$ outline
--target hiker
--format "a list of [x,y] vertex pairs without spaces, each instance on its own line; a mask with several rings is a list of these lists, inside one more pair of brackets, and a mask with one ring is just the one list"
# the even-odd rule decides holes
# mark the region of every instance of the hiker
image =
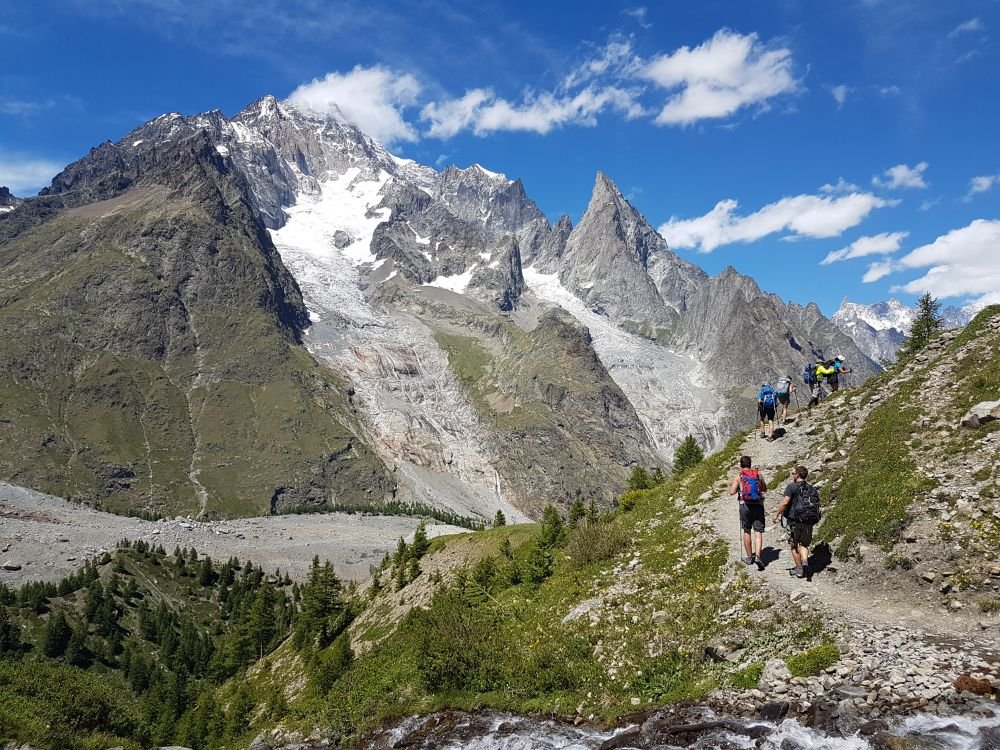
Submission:
[[843,374],[847,374],[852,371],[844,365],[845,360],[843,355],[836,356],[831,365],[834,371],[832,375],[829,375],[827,379],[832,392],[837,392],[839,388],[839,376]]
[[794,567],[789,570],[790,575],[799,578],[808,577],[809,546],[812,540],[814,525],[819,522],[821,515],[819,507],[820,501],[818,490],[806,482],[809,473],[806,467],[801,465],[796,467],[792,475],[792,481],[785,489],[783,498],[773,516],[773,520],[776,524],[782,517],[787,524],[787,530]]
[[745,553],[741,561],[746,565],[756,564],[763,570],[761,556],[763,545],[763,534],[765,527],[764,493],[767,489],[766,482],[756,469],[752,469],[752,459],[748,456],[742,456],[740,460],[740,472],[732,479],[729,495],[739,495],[739,512],[743,546]]
[[796,386],[793,384],[791,376],[785,375],[778,379],[775,388],[779,404],[781,405],[782,411],[780,423],[785,425],[788,421],[788,412],[792,394],[797,390]]
[[[758,404],[758,411],[760,422],[760,437],[773,440],[775,414],[777,403],[777,394],[770,384],[764,383],[761,387],[757,394]],[[770,433],[769,435],[766,431],[767,425]]]
[[827,367],[825,361],[821,358],[817,358],[815,365],[807,370],[811,376],[811,397],[808,408],[819,403],[822,392],[822,378],[828,376],[834,372],[833,367]]

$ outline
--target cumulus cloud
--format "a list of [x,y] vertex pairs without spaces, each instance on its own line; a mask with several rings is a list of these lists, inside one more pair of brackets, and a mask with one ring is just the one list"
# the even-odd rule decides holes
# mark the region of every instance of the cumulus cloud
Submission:
[[1000,220],[977,219],[964,227],[950,231],[926,245],[917,248],[894,263],[893,270],[928,269],[924,275],[907,283],[894,287],[894,291],[904,291],[916,294],[928,292],[937,297],[975,297],[976,304],[998,301],[1000,286],[1000,253],[996,252],[1000,244]]
[[402,141],[415,141],[418,137],[416,129],[404,119],[403,112],[405,108],[416,104],[422,87],[412,74],[397,72],[378,65],[368,68],[357,66],[348,73],[333,72],[295,89],[289,97],[290,102],[301,109],[353,123],[370,136],[388,145]]
[[649,28],[653,25],[647,20],[648,10],[645,6],[638,6],[636,7],[628,8],[622,11],[625,15],[629,16],[640,26],[645,29]]
[[0,151],[0,185],[6,186],[16,195],[25,195],[32,194],[42,187],[48,184],[55,175],[62,170],[62,165],[56,161],[19,154]]
[[833,86],[830,89],[831,94],[837,103],[838,109],[843,107],[851,90],[848,86],[844,84]]
[[849,245],[839,250],[831,252],[821,261],[821,265],[828,265],[835,262],[874,255],[886,255],[895,253],[900,247],[903,240],[910,234],[904,231],[898,232],[886,232],[875,235],[860,237]]
[[872,184],[877,187],[887,189],[915,188],[920,189],[928,188],[928,184],[925,180],[923,174],[929,166],[927,162],[921,162],[912,167],[905,164],[899,164],[889,168],[881,175],[877,175],[872,178]]
[[873,209],[894,205],[896,201],[890,201],[868,193],[856,192],[838,196],[805,194],[783,198],[750,214],[741,216],[737,214],[738,202],[732,199],[720,201],[712,210],[703,216],[686,220],[672,218],[658,229],[670,245],[676,248],[697,248],[701,252],[710,252],[720,246],[738,242],[752,242],[778,232],[789,232],[785,239],[802,237],[825,238],[837,236],[864,220]]
[[977,176],[971,178],[969,190],[964,199],[966,201],[970,201],[974,195],[988,191],[996,184],[1000,184],[1000,174]]
[[873,283],[889,275],[896,269],[893,260],[887,260],[870,264],[862,279],[863,283]]
[[793,74],[791,50],[784,48],[769,48],[760,42],[756,33],[744,35],[723,28],[709,40],[694,48],[684,46],[674,52],[655,56],[641,72],[641,76],[662,88],[675,92],[661,109],[654,122],[661,125],[689,125],[700,120],[724,118],[747,106],[765,107],[770,100],[780,95],[795,92],[799,86]]
[[828,183],[820,186],[820,192],[828,194],[842,194],[856,192],[860,192],[861,188],[855,184],[847,181],[843,177],[839,177],[837,182],[833,184]]
[[477,136],[497,131],[527,131],[543,134],[568,124],[591,126],[597,125],[597,115],[606,110],[616,111],[627,119],[633,119],[643,114],[643,108],[637,101],[635,92],[619,88],[589,86],[573,94],[558,94],[547,92],[526,94],[523,100],[517,103],[498,97],[489,89],[473,89],[458,99],[426,105],[421,111],[421,118],[430,123],[427,134],[435,137],[448,138],[465,129],[471,129]]

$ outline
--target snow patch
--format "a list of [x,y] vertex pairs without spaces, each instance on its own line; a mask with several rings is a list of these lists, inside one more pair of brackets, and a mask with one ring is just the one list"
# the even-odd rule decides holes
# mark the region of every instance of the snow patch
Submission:
[[464,294],[477,266],[474,265],[462,273],[446,276],[439,276],[423,286],[431,286],[445,289],[460,294]]
[[474,163],[473,167],[492,179],[506,179],[505,175],[501,173],[494,172],[485,168],[480,163]]
[[223,145],[216,145],[215,149],[219,155],[225,158],[229,157],[230,153],[228,148]]
[[136,147],[143,143],[145,141],[142,139],[138,139],[140,140],[137,140],[132,143],[132,147]]

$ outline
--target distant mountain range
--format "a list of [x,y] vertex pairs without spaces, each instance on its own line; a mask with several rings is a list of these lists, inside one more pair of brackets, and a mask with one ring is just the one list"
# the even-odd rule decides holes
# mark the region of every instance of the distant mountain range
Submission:
[[[895,361],[898,350],[904,341],[916,316],[916,308],[907,306],[895,299],[868,305],[850,302],[845,298],[832,320],[842,331],[849,335],[867,356],[877,362],[890,362]],[[960,308],[949,306],[940,310],[946,328],[964,327],[974,316],[976,311],[968,306]]]
[[310,506],[394,507],[428,505],[473,518],[536,516],[547,502],[612,501],[634,465],[667,465],[687,433],[711,450],[754,419],[754,394],[761,382],[800,372],[806,360],[842,352],[863,378],[879,368],[813,304],[787,303],[729,267],[715,278],[674,253],[606,175],[597,174],[588,208],[576,227],[566,216],[552,225],[517,181],[477,165],[440,171],[395,156],[355,127],[264,97],[237,114],[162,115],[66,167],[43,192],[0,219],[0,477],[121,511],[244,515]]

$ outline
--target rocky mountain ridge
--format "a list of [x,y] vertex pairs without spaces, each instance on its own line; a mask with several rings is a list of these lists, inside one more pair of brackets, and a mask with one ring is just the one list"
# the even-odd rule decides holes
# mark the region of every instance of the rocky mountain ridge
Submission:
[[[868,305],[850,302],[846,297],[831,319],[834,324],[852,338],[862,351],[875,362],[892,362],[905,339],[916,315],[916,308],[908,306],[895,299]],[[976,311],[969,306],[963,307],[947,306],[940,311],[945,328],[959,328],[964,326],[973,318]]]
[[24,200],[12,195],[8,187],[0,186],[0,213],[11,211]]
[[[877,369],[815,308],[787,304],[731,269],[714,278],[675,254],[607,176],[598,174],[588,210],[575,227],[565,216],[552,227],[519,182],[476,165],[439,171],[395,156],[352,125],[304,113],[268,95],[230,118],[217,111],[186,117],[173,112],[144,124],[116,143],[107,142],[65,169],[41,195],[0,223],[0,243],[57,219],[60,213],[142,190],[148,166],[183,143],[198,142],[205,161],[172,175],[181,184],[224,174],[267,232],[255,230],[252,244],[269,257],[289,296],[302,295],[286,324],[289,335],[343,383],[352,417],[343,424],[359,438],[350,445],[371,445],[388,480],[375,494],[409,504],[431,503],[461,514],[488,520],[499,509],[512,516],[584,495],[606,504],[619,494],[632,464],[668,464],[678,443],[690,432],[707,448],[715,448],[752,414],[752,396],[760,382],[800,371],[805,358],[845,352],[862,379]],[[272,484],[273,507],[353,501],[349,494],[331,493],[327,480]],[[556,374],[541,364],[561,360],[565,368]],[[224,221],[225,211],[214,211],[211,220]],[[570,319],[549,313],[561,307]],[[591,332],[574,331],[583,321]]]

